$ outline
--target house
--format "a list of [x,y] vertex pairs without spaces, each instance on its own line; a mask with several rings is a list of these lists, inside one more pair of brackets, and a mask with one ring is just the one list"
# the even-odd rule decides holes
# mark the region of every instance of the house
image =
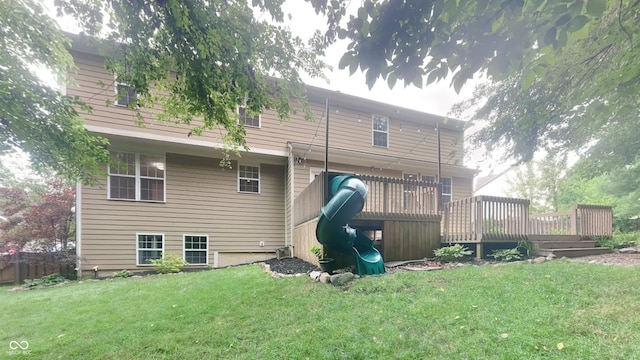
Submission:
[[[370,193],[381,183],[378,193],[368,195],[369,216],[358,220],[379,239],[384,226],[379,224],[393,213],[424,212],[426,195],[433,199],[433,182],[441,171],[442,200],[446,202],[471,196],[474,170],[463,166],[464,122],[399,107],[316,87],[307,87],[307,95],[316,121],[307,121],[300,115],[293,115],[291,121],[282,122],[269,110],[254,118],[249,117],[240,109],[240,120],[244,123],[249,150],[232,159],[230,168],[219,167],[221,138],[217,132],[209,131],[200,136],[188,136],[189,128],[182,125],[149,121],[142,127],[136,125],[135,114],[125,106],[106,104],[124,84],[115,84],[112,75],[106,71],[98,48],[86,39],[73,35],[72,53],[77,69],[66,89],[68,95],[77,95],[94,108],[91,114],[83,114],[87,129],[110,140],[112,155],[126,165],[107,169],[109,175],[96,186],[77,185],[77,251],[82,260],[78,268],[85,271],[98,267],[99,271],[149,270],[149,259],[158,258],[164,251],[179,254],[193,266],[221,267],[273,258],[277,250],[287,248],[293,256],[311,260],[308,249],[314,237],[296,238],[296,226],[308,220],[295,217],[306,206],[309,218],[317,217],[320,207],[301,200],[300,196],[324,169],[326,117],[330,119],[328,165],[330,171],[359,174],[368,178]],[[397,185],[391,198],[396,205],[390,203],[373,212],[375,206],[393,184]],[[429,222],[438,224],[434,240],[439,244],[439,214],[430,199]],[[128,97],[121,97],[120,103],[125,105]]]

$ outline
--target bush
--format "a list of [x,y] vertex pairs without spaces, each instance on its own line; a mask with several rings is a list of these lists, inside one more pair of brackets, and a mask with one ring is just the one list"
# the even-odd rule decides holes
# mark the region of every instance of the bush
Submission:
[[449,246],[440,248],[435,250],[434,253],[437,259],[443,262],[451,262],[455,261],[460,260],[466,256],[472,255],[473,252],[466,247],[459,244]]
[[68,280],[57,273],[54,273],[43,277],[38,279],[26,279],[21,287],[25,288],[29,288],[41,286],[42,287],[49,287],[61,283],[67,282]]
[[132,276],[133,274],[129,271],[125,269],[122,270],[117,272],[116,271],[113,275],[113,277],[118,278],[127,278]]
[[155,266],[157,273],[161,274],[174,273],[179,273],[188,263],[181,257],[175,254],[171,253],[165,253],[163,258],[148,260]]
[[596,238],[597,246],[613,248],[617,249],[636,246],[638,244],[640,237],[640,233],[636,232],[631,233],[615,233],[611,236],[603,236]]
[[519,250],[516,246],[516,248],[508,249],[504,249],[494,250],[492,254],[488,256],[492,256],[495,260],[500,261],[508,262],[513,261],[520,260],[522,255]]
[[536,255],[536,252],[532,245],[529,241],[525,240],[520,240],[522,241],[519,241],[516,249],[520,250],[520,253],[524,253],[524,255],[528,258],[530,258]]

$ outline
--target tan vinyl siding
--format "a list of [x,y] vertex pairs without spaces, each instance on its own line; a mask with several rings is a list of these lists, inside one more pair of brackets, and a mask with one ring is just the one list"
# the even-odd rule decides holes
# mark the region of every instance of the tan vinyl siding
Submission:
[[[273,252],[284,244],[285,235],[284,166],[260,164],[260,194],[242,193],[237,192],[237,162],[232,163],[233,169],[223,169],[218,166],[218,160],[214,159],[172,154],[166,154],[166,203],[152,203],[106,200],[106,178],[99,187],[83,187],[82,200],[83,221],[82,226],[82,244],[83,268],[87,269],[97,265],[106,269],[135,268],[136,254],[136,233],[164,233],[165,251],[182,254],[183,234],[200,234],[209,236],[209,264],[213,265],[214,252],[245,253]],[[264,247],[259,246],[260,241],[266,242]]]
[[[367,109],[353,109],[339,108],[331,106],[329,111],[330,123],[330,147],[395,157],[409,157],[426,161],[437,161],[437,134],[433,125],[405,119],[402,112],[397,112],[393,106],[389,106],[387,113],[375,112],[389,117],[388,136],[388,148],[372,146],[372,113]],[[74,57],[78,70],[77,74],[70,74],[75,80],[77,86],[69,85],[67,89],[69,95],[78,95],[93,107],[93,114],[83,114],[88,125],[98,126],[180,138],[185,139],[189,130],[188,126],[169,123],[156,123],[150,115],[143,128],[137,126],[134,112],[128,109],[116,106],[106,106],[106,101],[114,99],[115,92],[113,76],[104,69],[101,58],[97,56],[75,53]],[[308,121],[304,119],[302,110],[298,107],[297,114],[293,114],[290,121],[280,121],[273,110],[266,110],[261,117],[261,128],[246,128],[246,139],[249,147],[283,152],[287,151],[287,141],[309,144],[321,145],[325,143],[325,123],[326,119],[324,99],[312,99],[311,106],[314,121]],[[463,129],[455,130],[441,128],[441,151],[443,163],[462,165],[463,149]],[[194,139],[222,142],[218,131],[206,131],[202,136],[189,138]],[[104,88],[98,85],[99,80],[105,84]]]
[[456,177],[452,177],[452,198],[454,201],[459,199],[471,197],[473,192],[473,178]]

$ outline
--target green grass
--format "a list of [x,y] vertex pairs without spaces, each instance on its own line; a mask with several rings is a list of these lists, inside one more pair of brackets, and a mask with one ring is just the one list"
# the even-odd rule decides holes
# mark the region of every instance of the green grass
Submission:
[[[256,265],[238,267],[206,272],[79,283],[52,288],[12,293],[0,288],[0,302],[3,306],[0,322],[0,357],[35,359],[319,359],[430,359],[627,359],[640,358],[640,269],[566,262],[558,260],[537,265],[515,264],[463,268],[433,272],[408,272],[356,280],[347,290],[312,282],[307,277],[276,279],[269,277]],[[28,340],[30,355],[6,353],[10,341]]]

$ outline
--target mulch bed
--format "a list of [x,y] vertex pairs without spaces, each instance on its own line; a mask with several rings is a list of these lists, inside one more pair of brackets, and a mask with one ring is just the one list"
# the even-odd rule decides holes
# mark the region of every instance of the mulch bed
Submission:
[[264,263],[270,266],[270,270],[274,272],[287,275],[300,274],[300,273],[304,274],[319,269],[316,265],[309,263],[301,259],[293,257],[295,258],[282,258],[279,260],[276,258],[274,258],[264,261]]

